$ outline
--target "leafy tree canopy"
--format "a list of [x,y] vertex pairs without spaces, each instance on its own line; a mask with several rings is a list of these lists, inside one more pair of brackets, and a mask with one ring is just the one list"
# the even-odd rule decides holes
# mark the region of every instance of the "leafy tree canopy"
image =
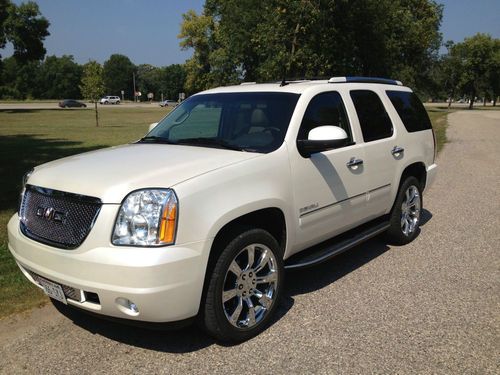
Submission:
[[431,0],[302,0],[298,1],[276,0],[261,1],[255,0],[207,0],[203,14],[199,15],[192,11],[185,13],[179,36],[181,47],[194,49],[193,57],[186,64],[188,89],[195,90],[243,80],[280,80],[286,72],[288,78],[293,78],[342,75],[366,75],[398,78],[413,86],[421,81],[421,77],[428,75],[432,64],[436,59],[441,40],[439,29],[442,17],[442,6]]
[[31,1],[17,5],[8,0],[0,0],[0,48],[3,48],[7,42],[12,42],[14,49],[14,56],[19,62],[23,63],[28,61],[39,60],[43,59],[46,51],[43,45],[44,38],[51,34],[48,31],[49,24],[48,20],[42,16],[36,3]]
[[128,57],[120,54],[114,54],[103,64],[103,76],[106,94],[111,95],[121,96],[121,91],[124,90],[127,98],[133,98],[133,74],[135,70],[135,66]]

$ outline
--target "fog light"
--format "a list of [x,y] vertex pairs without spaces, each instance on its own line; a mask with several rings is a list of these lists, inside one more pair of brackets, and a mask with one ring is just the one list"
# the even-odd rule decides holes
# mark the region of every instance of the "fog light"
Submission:
[[135,316],[139,315],[139,310],[137,305],[133,302],[128,299],[122,297],[118,297],[115,301],[119,310],[128,315]]
[[138,313],[139,311],[136,305],[133,303],[129,301],[130,310],[134,312],[134,313]]

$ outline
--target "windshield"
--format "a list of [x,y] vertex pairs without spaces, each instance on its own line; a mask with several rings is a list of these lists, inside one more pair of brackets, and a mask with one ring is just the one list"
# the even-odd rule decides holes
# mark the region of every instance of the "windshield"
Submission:
[[223,148],[243,151],[267,153],[279,148],[283,142],[289,123],[299,97],[299,94],[266,92],[253,92],[251,93],[228,93],[196,95],[183,102],[167,116],[145,137],[139,142],[166,143]]

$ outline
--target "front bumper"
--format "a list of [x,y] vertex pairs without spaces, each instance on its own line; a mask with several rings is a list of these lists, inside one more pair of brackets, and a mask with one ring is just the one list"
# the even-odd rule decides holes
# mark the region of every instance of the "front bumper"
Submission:
[[[154,248],[103,246],[93,246],[97,241],[96,236],[106,233],[106,239],[110,237],[109,225],[106,225],[106,217],[116,215],[116,208],[106,207],[100,214],[90,235],[77,250],[63,250],[54,248],[32,240],[22,234],[19,227],[19,218],[16,213],[8,222],[9,249],[25,276],[38,287],[40,285],[32,278],[32,272],[51,281],[85,292],[97,294],[99,302],[67,298],[67,303],[89,311],[113,317],[152,322],[172,322],[193,317],[198,313],[211,241],[203,241],[174,246]],[[138,313],[123,307],[124,299],[132,302],[138,307]]]

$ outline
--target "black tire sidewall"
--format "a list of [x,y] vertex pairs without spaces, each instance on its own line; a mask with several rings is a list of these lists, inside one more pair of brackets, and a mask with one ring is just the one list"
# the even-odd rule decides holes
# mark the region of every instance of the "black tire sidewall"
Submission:
[[[247,340],[255,336],[266,328],[273,316],[279,304],[284,284],[284,272],[283,255],[279,245],[274,237],[271,236],[267,231],[260,229],[251,229],[240,234],[230,242],[221,253],[209,278],[209,283],[203,308],[204,312],[204,325],[209,334],[222,341],[229,342],[239,342]],[[225,276],[231,262],[245,247],[255,243],[259,243],[265,245],[274,253],[278,275],[278,282],[276,288],[274,301],[270,309],[260,323],[253,327],[248,329],[239,329],[233,326],[228,322],[223,309],[221,298],[223,291]]]

